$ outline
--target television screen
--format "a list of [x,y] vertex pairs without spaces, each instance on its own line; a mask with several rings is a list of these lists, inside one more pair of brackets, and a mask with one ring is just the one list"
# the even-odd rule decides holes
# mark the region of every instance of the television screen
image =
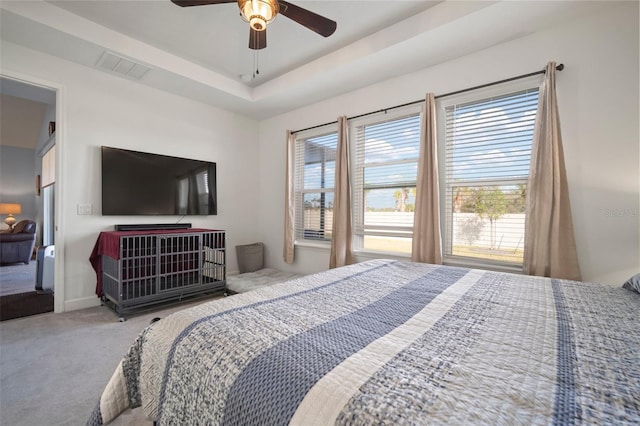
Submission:
[[216,175],[216,163],[134,151],[102,146],[102,215],[217,215]]

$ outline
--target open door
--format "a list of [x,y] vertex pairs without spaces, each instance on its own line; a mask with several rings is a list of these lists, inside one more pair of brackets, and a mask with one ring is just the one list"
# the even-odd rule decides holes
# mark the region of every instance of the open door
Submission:
[[[35,231],[32,242],[34,248],[24,259],[2,258],[0,264],[0,280],[3,284],[0,294],[0,316],[3,320],[54,311],[54,299],[55,261],[50,247],[46,264],[49,278],[47,291],[38,287],[38,274],[46,263],[38,255],[41,248],[55,244],[55,166],[56,162],[55,147],[55,124],[57,113],[57,90],[30,84],[23,80],[2,77],[0,87],[0,118],[3,131],[0,146],[0,202],[11,202],[21,206],[14,229],[21,222],[35,223]],[[42,180],[46,172],[52,179]],[[32,227],[23,227],[23,233]],[[48,162],[43,170],[43,162]]]

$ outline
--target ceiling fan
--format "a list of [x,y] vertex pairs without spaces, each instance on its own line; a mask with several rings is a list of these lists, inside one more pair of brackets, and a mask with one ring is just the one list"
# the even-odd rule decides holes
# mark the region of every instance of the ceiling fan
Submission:
[[237,3],[239,7],[242,18],[250,24],[249,48],[255,50],[265,49],[266,45],[266,27],[279,13],[315,32],[325,37],[332,35],[335,31],[337,26],[336,22],[327,18],[283,0],[170,0],[175,4],[182,7],[198,6],[227,3]]

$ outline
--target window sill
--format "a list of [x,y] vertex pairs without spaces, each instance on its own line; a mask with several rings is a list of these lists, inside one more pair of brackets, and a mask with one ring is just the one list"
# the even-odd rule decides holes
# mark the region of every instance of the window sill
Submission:
[[[410,254],[393,252],[373,251],[369,251],[360,249],[356,249],[354,252],[354,257],[362,259],[395,259],[407,261],[410,261]],[[302,242],[295,242],[295,247],[326,251],[330,251],[330,243],[317,243],[304,241]]]
[[[444,259],[443,264],[449,266],[461,267],[473,269],[477,269],[518,274],[522,274],[522,265],[518,265],[486,262],[478,261],[471,258],[461,258],[449,257]],[[370,251],[359,249],[354,250],[354,256],[360,261],[372,259],[393,259],[403,261],[411,261],[411,255],[406,253],[375,251]],[[295,246],[301,248],[330,252],[330,243],[318,243],[306,242],[296,242]]]
[[319,250],[323,250],[330,251],[330,247],[331,247],[330,243],[324,243],[312,242],[304,241],[300,242],[296,241],[294,244],[295,247],[299,247],[310,248]]

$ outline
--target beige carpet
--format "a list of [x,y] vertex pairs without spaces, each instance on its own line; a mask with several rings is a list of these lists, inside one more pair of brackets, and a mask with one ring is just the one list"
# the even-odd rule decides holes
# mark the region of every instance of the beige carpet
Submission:
[[[155,317],[163,317],[177,310],[203,302],[201,298],[199,301],[129,317],[126,322],[120,323],[113,312],[105,307],[99,307],[59,314],[50,313],[0,322],[0,425],[83,425],[89,417],[101,393],[119,362],[140,331]],[[151,425],[138,410],[129,410],[112,425]]]

